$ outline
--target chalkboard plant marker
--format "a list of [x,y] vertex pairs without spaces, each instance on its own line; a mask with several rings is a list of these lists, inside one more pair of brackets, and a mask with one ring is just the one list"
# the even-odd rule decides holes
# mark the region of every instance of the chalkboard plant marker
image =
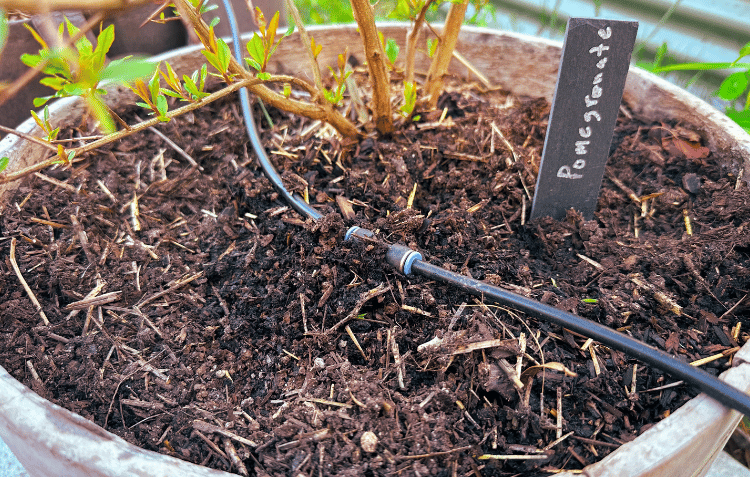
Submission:
[[532,206],[531,219],[547,216],[561,220],[570,208],[577,210],[587,219],[593,218],[622,97],[639,22],[583,18],[572,18],[568,21],[555,92]]

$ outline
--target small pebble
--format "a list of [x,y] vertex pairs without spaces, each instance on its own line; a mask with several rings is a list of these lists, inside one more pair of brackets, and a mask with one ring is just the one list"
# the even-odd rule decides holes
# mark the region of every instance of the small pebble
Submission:
[[362,434],[360,441],[361,446],[362,450],[369,453],[373,453],[376,451],[378,443],[378,438],[372,431],[367,431]]

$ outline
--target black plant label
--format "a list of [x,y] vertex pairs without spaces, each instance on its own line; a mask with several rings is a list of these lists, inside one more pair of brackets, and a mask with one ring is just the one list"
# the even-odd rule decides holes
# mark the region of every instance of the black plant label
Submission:
[[567,210],[572,208],[578,211],[587,219],[593,218],[609,152],[615,124],[620,106],[638,27],[638,22],[583,18],[571,18],[568,22],[558,75],[532,208],[531,218],[550,216],[558,220],[565,218]]

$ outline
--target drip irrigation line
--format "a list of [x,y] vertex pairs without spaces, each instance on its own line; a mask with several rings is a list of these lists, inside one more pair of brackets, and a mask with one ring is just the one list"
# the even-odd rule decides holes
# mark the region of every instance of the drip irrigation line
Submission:
[[[487,300],[515,309],[535,318],[555,324],[590,338],[639,360],[691,385],[728,407],[750,416],[750,396],[701,369],[679,360],[669,354],[603,325],[475,279],[452,272],[424,261],[420,253],[402,245],[391,244],[385,260],[398,271],[407,275],[415,273],[429,279],[452,285],[466,292]],[[241,105],[246,128],[252,145],[262,169],[275,188],[294,209],[303,216],[318,220],[323,215],[298,196],[291,194],[286,188],[261,143],[251,111],[247,89],[240,89]],[[228,0],[222,0],[228,15],[235,55],[241,61],[240,39],[234,12]],[[374,235],[372,231],[358,227],[352,227],[346,233],[345,240],[357,237],[371,239]]]

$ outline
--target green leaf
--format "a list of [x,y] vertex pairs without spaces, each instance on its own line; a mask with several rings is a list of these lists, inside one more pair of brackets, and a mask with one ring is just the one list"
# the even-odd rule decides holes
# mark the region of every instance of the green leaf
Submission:
[[57,93],[61,96],[83,96],[88,90],[88,88],[80,83],[68,83],[63,86],[63,88]]
[[130,83],[139,78],[146,78],[153,74],[156,70],[156,64],[145,59],[136,59],[128,57],[111,61],[104,69],[100,76],[100,85],[103,85],[115,82]]
[[654,68],[658,68],[662,63],[668,52],[668,47],[666,41],[656,50],[655,58],[653,64]]
[[257,78],[261,80],[266,81],[271,79],[271,74],[266,72],[261,72],[257,74]]
[[209,27],[213,28],[214,27],[219,24],[220,20],[220,18],[218,17],[214,17],[211,21],[209,25]]
[[33,68],[37,66],[42,60],[42,58],[40,55],[28,54],[23,54],[20,58],[23,63],[27,66]]
[[389,60],[392,65],[394,64],[398,56],[399,52],[399,47],[395,40],[396,39],[389,38],[386,43],[385,48],[385,53]]
[[[8,33],[8,21],[6,11],[0,7],[0,51],[2,51],[4,45],[7,39]],[[6,165],[7,167],[7,162]]]
[[92,66],[96,71],[100,71],[103,68],[106,56],[113,43],[115,38],[114,25],[112,25],[101,31],[97,38],[97,45],[92,57]]
[[263,40],[256,32],[248,43],[246,47],[249,54],[259,67],[255,68],[260,72],[263,68],[259,66],[263,64],[263,62],[265,57],[264,52]]
[[218,58],[217,55],[207,50],[202,50],[201,53],[205,56],[208,61],[217,71],[221,72],[222,68]]
[[428,54],[428,55],[431,59],[435,54],[437,49],[438,43],[437,39],[431,38],[427,40]]
[[168,110],[168,103],[166,97],[163,95],[159,95],[156,100],[157,110],[159,114],[160,118],[165,118]]
[[245,58],[245,59],[249,66],[250,66],[255,70],[260,72],[262,68],[260,64],[255,60],[252,58]]
[[32,117],[35,121],[36,123],[41,129],[46,130],[46,127],[44,123],[39,117],[35,111],[31,110],[30,113]]
[[38,97],[33,99],[33,103],[34,107],[38,108],[44,105],[50,100],[54,98],[56,96],[52,95],[54,96]]
[[231,51],[230,49],[223,39],[219,38],[217,40],[217,56],[219,64],[221,67],[220,71],[222,74],[227,73],[230,61],[231,55]]
[[[80,56],[85,57],[90,57],[93,53],[93,45],[84,34],[75,44],[76,49],[77,49]],[[65,25],[67,29],[68,34],[72,37],[76,35],[80,30],[74,25],[66,18],[65,21]]]
[[726,115],[731,119],[742,127],[747,131],[750,132],[750,110],[746,110],[738,111],[731,107],[726,110]]
[[89,110],[99,122],[101,129],[106,133],[112,133],[116,131],[115,123],[109,112],[109,110],[106,106],[96,94],[90,93],[85,95]]
[[731,101],[735,100],[741,96],[748,86],[748,72],[736,72],[727,77],[720,86],[718,92],[718,96],[723,99]]
[[149,82],[149,91],[151,99],[154,103],[159,95],[160,85],[159,77],[158,73],[154,74]]
[[198,85],[200,91],[203,92],[205,88],[205,85],[208,74],[207,65],[203,64],[200,71],[200,81]]
[[593,298],[585,298],[581,300],[583,303],[594,304],[598,303],[598,300]]
[[0,159],[0,172],[3,172],[7,167],[9,163],[9,157],[3,157],[1,158]]
[[737,59],[732,63],[735,64],[740,61],[740,60],[746,56],[750,55],[750,42],[747,43],[747,44],[742,47],[739,51],[739,55]]
[[149,109],[152,107],[148,104],[140,101],[135,103],[136,105],[141,107],[145,109]]
[[291,85],[288,83],[284,83],[283,89],[283,93],[284,97],[289,98],[291,94]]
[[69,152],[67,156],[68,163],[72,163],[73,158],[74,160],[75,155],[75,151],[73,150]]
[[43,85],[51,88],[57,91],[62,89],[66,81],[65,79],[60,77],[54,76],[50,76],[48,77],[44,77],[38,82]]

